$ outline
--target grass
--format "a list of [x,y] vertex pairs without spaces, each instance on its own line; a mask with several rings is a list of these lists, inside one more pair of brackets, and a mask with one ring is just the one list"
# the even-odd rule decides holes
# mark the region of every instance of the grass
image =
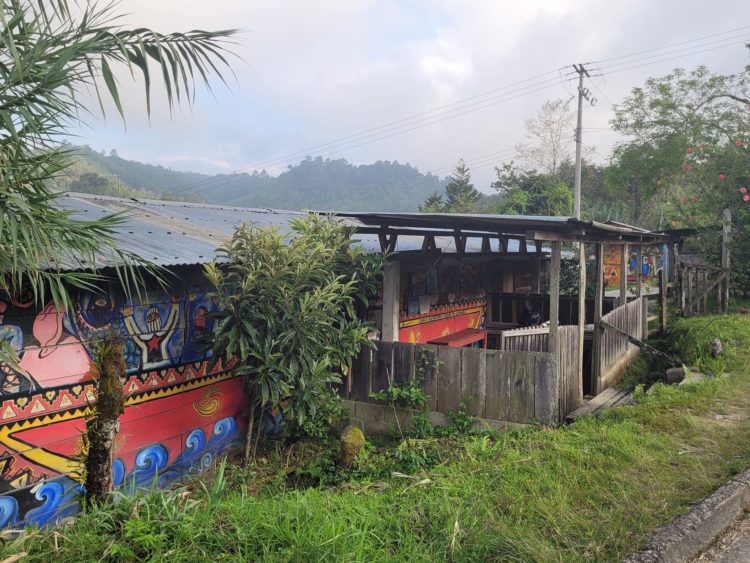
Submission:
[[[269,462],[244,473],[234,468],[201,486],[173,491],[155,491],[85,512],[74,524],[55,530],[33,530],[1,545],[0,558],[26,552],[26,561],[243,561],[254,560],[293,561],[618,561],[644,544],[651,532],[750,464],[750,316],[685,319],[676,325],[674,339],[686,360],[717,372],[734,371],[732,378],[712,378],[699,385],[678,387],[658,384],[639,396],[638,403],[558,429],[533,429],[514,433],[437,438],[419,442],[436,447],[430,460],[409,476],[384,477],[382,469],[393,463],[392,444],[381,443],[364,458],[360,470],[329,481],[337,486],[294,487],[280,467],[298,454],[289,451],[269,452]],[[721,361],[708,358],[708,344],[717,335],[723,340],[727,354]]]

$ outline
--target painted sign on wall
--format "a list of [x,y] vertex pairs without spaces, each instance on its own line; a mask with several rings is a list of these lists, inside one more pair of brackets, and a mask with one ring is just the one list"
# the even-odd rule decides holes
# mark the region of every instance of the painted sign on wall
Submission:
[[0,339],[16,351],[20,360],[14,365],[0,364],[0,526],[48,523],[77,511],[79,457],[85,417],[95,396],[95,363],[97,335],[115,330],[125,338],[127,378],[124,384],[126,407],[116,441],[115,478],[116,484],[145,484],[158,475],[160,483],[209,466],[212,459],[239,441],[244,400],[241,380],[219,361],[210,371],[208,353],[200,349],[197,338],[214,329],[210,313],[218,306],[205,287],[187,285],[168,292],[154,291],[129,300],[117,292],[99,293],[79,292],[72,311],[60,312],[51,302],[39,308],[31,294],[0,299]]

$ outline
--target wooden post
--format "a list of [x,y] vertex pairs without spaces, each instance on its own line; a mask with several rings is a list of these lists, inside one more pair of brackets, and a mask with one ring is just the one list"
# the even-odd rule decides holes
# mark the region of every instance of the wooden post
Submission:
[[604,285],[604,248],[602,243],[596,243],[596,268],[595,273],[596,285],[596,289],[594,301],[594,325],[592,355],[592,368],[593,394],[596,395],[602,391],[600,388],[601,370],[601,356],[602,334],[601,320],[603,307]]
[[583,406],[583,399],[584,353],[584,347],[586,316],[586,256],[584,242],[579,242],[579,273],[578,296],[578,319],[577,342],[578,347],[577,352],[578,388],[577,407]]
[[722,270],[725,274],[724,289],[722,297],[722,312],[729,313],[730,291],[730,254],[731,232],[731,211],[724,208],[722,217],[723,221],[722,241],[721,264]]
[[382,320],[381,340],[387,342],[398,341],[399,333],[400,299],[400,261],[391,259],[384,270],[383,279],[383,297]]
[[667,276],[663,268],[658,272],[659,278],[659,320],[660,318],[659,328],[660,334],[663,335],[666,333],[667,323],[667,295],[666,280]]
[[692,300],[693,296],[693,281],[692,268],[688,266],[685,268],[686,288],[686,299],[685,303],[683,307],[683,312],[685,316],[689,316],[691,313],[689,306]]
[[[708,276],[708,270],[703,269],[702,274],[702,282],[701,291],[704,292],[708,286],[709,281]],[[704,315],[708,313],[708,294],[706,293],[703,299],[703,308],[702,312]]]
[[649,335],[649,323],[648,319],[649,315],[649,298],[646,294],[641,297],[642,309],[642,318],[641,339],[646,340]]
[[620,278],[620,306],[627,304],[627,281],[628,263],[627,259],[628,255],[628,246],[626,242],[620,246],[620,265],[621,269]]
[[688,276],[687,267],[683,264],[681,264],[679,273],[680,277],[680,309],[684,315],[686,314],[685,309],[687,302],[687,294]]
[[642,293],[642,267],[643,249],[642,245],[637,245],[636,259],[637,263],[636,270],[636,298],[641,297]]
[[677,266],[676,259],[675,245],[672,241],[668,245],[667,261],[668,261],[667,267],[668,275],[668,281],[672,286],[674,292],[674,285],[676,281]]
[[550,286],[549,290],[550,302],[550,322],[549,331],[548,350],[555,358],[559,350],[558,341],[559,313],[560,289],[560,273],[561,251],[561,241],[552,241],[551,246],[550,277]]

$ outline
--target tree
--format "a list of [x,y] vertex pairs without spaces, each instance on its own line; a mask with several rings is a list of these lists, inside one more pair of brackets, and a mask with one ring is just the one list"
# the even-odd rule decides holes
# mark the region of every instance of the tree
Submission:
[[498,191],[503,197],[496,209],[496,213],[507,214],[543,215],[550,216],[558,215],[568,216],[572,213],[573,196],[572,189],[556,177],[533,170],[529,171],[518,169],[511,161],[496,169],[497,179],[492,184],[492,188]]
[[422,205],[419,206],[419,212],[424,213],[444,213],[445,211],[446,205],[441,194],[436,192],[426,198]]
[[638,180],[638,196],[648,208],[658,212],[665,226],[698,228],[701,232],[698,243],[707,255],[718,261],[719,240],[722,209],[728,207],[733,211],[736,234],[733,239],[733,281],[735,289],[745,294],[750,293],[750,214],[748,210],[750,182],[750,156],[748,132],[750,128],[750,67],[735,75],[718,75],[710,73],[704,66],[689,73],[679,69],[662,78],[650,78],[643,87],[636,88],[616,109],[613,127],[630,136],[631,140],[617,149],[615,164],[625,176]]
[[435,193],[428,197],[419,208],[420,212],[431,213],[477,213],[479,201],[482,197],[481,193],[475,189],[471,181],[470,169],[461,158],[456,166],[445,189],[445,201],[441,194]]
[[309,214],[305,218],[292,220],[290,233],[282,233],[274,228],[259,228],[245,224],[220,248],[227,264],[212,263],[206,267],[206,276],[216,289],[222,308],[215,315],[218,321],[216,333],[209,336],[215,359],[239,359],[236,373],[247,376],[246,389],[250,409],[245,461],[249,461],[254,427],[256,443],[262,429],[257,422],[259,413],[266,409],[281,411],[288,426],[301,431],[316,424],[316,417],[331,384],[340,383],[362,345],[372,345],[366,335],[372,328],[363,318],[368,298],[374,294],[385,263],[384,255],[367,254],[359,247],[351,247],[348,230],[342,223],[330,218]]
[[516,150],[518,158],[529,163],[534,167],[552,176],[557,176],[560,164],[572,158],[570,148],[575,119],[575,115],[570,106],[570,100],[557,99],[545,102],[535,117],[526,120],[526,137],[532,142],[517,145]]
[[[0,269],[0,290],[14,294],[28,283],[40,300],[49,294],[57,304],[68,305],[67,287],[91,287],[102,275],[90,269],[91,264],[105,262],[125,267],[118,270],[128,291],[137,277],[132,265],[139,260],[116,247],[112,234],[123,217],[114,216],[93,220],[78,219],[60,207],[60,194],[51,185],[72,163],[73,151],[59,139],[80,116],[91,112],[83,92],[89,90],[96,94],[102,113],[105,98],[109,98],[124,119],[115,70],[119,67],[143,78],[147,113],[151,108],[151,82],[159,77],[165,85],[168,104],[193,103],[196,80],[207,84],[212,73],[223,79],[219,70],[227,65],[224,42],[234,31],[176,33],[165,35],[143,28],[127,29],[115,24],[117,2],[100,5],[91,1],[70,9],[67,0],[8,0],[3,3],[0,24],[0,116]],[[155,76],[149,65],[156,65],[158,71]]]

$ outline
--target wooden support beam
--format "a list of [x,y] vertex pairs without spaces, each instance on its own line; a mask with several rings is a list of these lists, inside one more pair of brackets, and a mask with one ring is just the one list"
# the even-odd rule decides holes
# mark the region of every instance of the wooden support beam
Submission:
[[586,314],[586,261],[585,244],[580,242],[578,252],[579,269],[578,292],[578,306],[577,341],[578,348],[577,353],[578,385],[578,406],[583,406],[583,398],[584,356],[584,349]]
[[431,251],[437,249],[436,243],[434,235],[426,234],[423,238],[422,251]]
[[516,239],[518,241],[519,247],[519,253],[522,254],[527,254],[528,252],[526,240],[525,238],[520,237]]
[[641,297],[642,293],[642,272],[643,250],[643,246],[638,244],[636,252],[636,263],[637,261],[636,270],[636,298]]
[[498,248],[499,252],[507,252],[508,250],[508,237],[505,236],[501,234],[498,235],[499,244]]
[[686,302],[684,307],[683,312],[686,316],[690,315],[692,309],[693,291],[693,269],[688,266],[685,270],[684,280],[686,280]]
[[467,239],[467,236],[462,234],[459,230],[454,233],[454,239],[457,253],[462,254],[465,252],[465,248]]
[[558,336],[559,320],[560,284],[561,248],[561,241],[552,242],[550,268],[550,286],[549,290],[550,302],[550,309],[548,351],[556,357],[559,350],[559,340]]
[[619,286],[620,292],[619,299],[620,297],[620,306],[627,304],[627,288],[628,254],[628,246],[626,242],[620,246],[620,282]]
[[537,254],[541,254],[543,250],[542,241],[536,240],[534,241],[535,247],[535,249]]
[[667,260],[668,282],[673,285],[676,281],[677,275],[676,276],[677,269],[676,254],[675,247],[675,243],[671,242],[668,245]]
[[386,253],[391,253],[395,251],[397,242],[398,234],[396,233],[390,233],[385,231],[378,233],[381,252]]
[[483,238],[482,236],[481,252],[485,253],[489,253],[492,251],[491,248],[490,237],[488,236],[484,236]]
[[400,262],[397,260],[390,260],[384,269],[383,278],[383,298],[382,315],[381,340],[387,342],[398,341],[399,333],[400,297]]
[[600,389],[602,372],[601,359],[602,333],[601,323],[603,307],[604,285],[604,250],[602,242],[596,245],[596,255],[595,278],[596,287],[594,301],[594,325],[592,355],[592,371],[593,393],[595,396],[603,390]]
[[666,333],[667,325],[667,301],[666,280],[667,276],[663,268],[658,271],[659,281],[659,331],[662,336]]

